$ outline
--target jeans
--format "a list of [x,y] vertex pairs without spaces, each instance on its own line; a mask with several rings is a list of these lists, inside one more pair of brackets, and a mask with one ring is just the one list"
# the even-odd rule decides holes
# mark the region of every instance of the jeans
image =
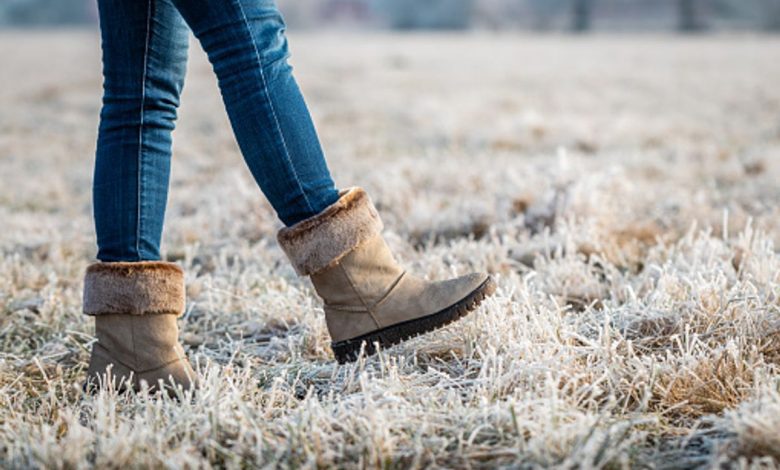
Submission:
[[289,56],[283,19],[272,0],[98,0],[103,56],[104,93],[94,172],[93,201],[99,261],[158,260],[169,184],[172,137],[186,69],[189,32],[190,28],[206,52],[217,76],[225,107],[242,154],[254,178],[284,224],[289,226],[318,213],[338,199],[338,193],[331,177],[310,115],[287,60]]

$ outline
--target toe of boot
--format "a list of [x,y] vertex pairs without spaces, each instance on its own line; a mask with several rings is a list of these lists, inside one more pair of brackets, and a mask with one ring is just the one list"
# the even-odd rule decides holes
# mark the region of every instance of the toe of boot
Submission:
[[489,290],[488,295],[494,291],[493,281],[487,273],[472,273],[452,279],[439,282],[433,282],[430,288],[431,294],[441,299],[439,303],[445,307],[464,299],[474,292],[482,288]]
[[177,389],[181,389],[185,391],[198,387],[197,375],[186,358],[182,358],[157,369],[139,374],[139,385],[143,380],[147,383],[151,390],[156,390],[160,387],[172,393]]
[[460,309],[471,310],[483,299],[494,292],[495,284],[487,273],[472,273],[459,277],[442,281],[428,281],[412,276],[408,276],[401,280],[394,290],[380,306],[379,317],[383,319],[384,326],[403,322],[439,313],[451,309]]
[[171,360],[155,368],[147,369],[140,374],[138,383],[145,381],[152,390],[156,390],[160,387],[173,395],[176,389],[189,390],[197,387],[197,376],[185,354],[181,344],[176,343],[173,348],[171,354],[165,354]]
[[471,273],[453,279],[436,282],[427,282],[421,293],[421,306],[420,313],[427,315],[432,315],[450,312],[450,316],[455,319],[460,318],[476,308],[483,300],[495,291],[495,283],[487,273]]
[[481,301],[495,291],[495,283],[489,275],[482,273],[475,273],[445,281],[431,282],[409,276],[402,280],[374,313],[382,322],[380,328],[350,339],[331,343],[334,353],[339,362],[348,362],[356,359],[361,348],[365,347],[366,354],[375,353],[375,343],[385,347],[393,345],[415,336],[433,331],[459,319],[475,309]]

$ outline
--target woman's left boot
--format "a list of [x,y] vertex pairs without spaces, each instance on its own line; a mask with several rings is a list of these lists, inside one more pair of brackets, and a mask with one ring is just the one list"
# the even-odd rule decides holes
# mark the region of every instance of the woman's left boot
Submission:
[[189,389],[196,385],[196,375],[190,365],[178,340],[177,318],[183,314],[185,307],[185,290],[182,270],[176,264],[165,262],[108,262],[93,264],[87,269],[84,290],[84,313],[95,317],[97,342],[93,346],[85,389],[106,388],[110,385],[120,390],[130,388],[139,391],[143,381],[153,390],[178,388]]
[[383,224],[367,193],[358,187],[341,191],[339,200],[318,214],[295,225],[281,230],[277,239],[299,274],[309,276],[319,296],[323,299],[326,321],[331,338],[334,354],[339,362],[356,361],[361,351],[370,354],[376,352],[375,344],[388,347],[418,335],[435,330],[461,318],[473,310],[497,288],[488,273],[472,273],[452,279],[434,281],[421,278],[406,271],[396,260],[381,234]]

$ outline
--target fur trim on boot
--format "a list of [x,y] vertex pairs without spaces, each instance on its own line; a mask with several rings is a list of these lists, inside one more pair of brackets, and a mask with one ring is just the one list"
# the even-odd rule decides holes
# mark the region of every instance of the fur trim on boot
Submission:
[[84,313],[88,315],[127,314],[141,315],[148,314],[173,314],[180,316],[185,311],[185,293],[183,272],[179,266],[173,263],[153,261],[143,262],[123,262],[97,263],[88,267],[85,278],[83,306]]
[[325,209],[319,214],[280,231],[277,238],[280,245],[292,263],[298,274],[305,276],[313,274],[335,265],[348,253],[381,232],[383,228],[382,222],[368,194],[361,188],[355,187],[341,191],[339,200]]

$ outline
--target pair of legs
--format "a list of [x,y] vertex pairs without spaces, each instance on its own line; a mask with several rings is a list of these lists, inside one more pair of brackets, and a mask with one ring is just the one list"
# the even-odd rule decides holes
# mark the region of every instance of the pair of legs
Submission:
[[408,273],[396,261],[381,234],[383,224],[368,194],[359,187],[337,192],[331,178],[310,116],[286,60],[288,55],[283,22],[272,0],[98,0],[103,39],[105,92],[98,143],[93,193],[100,262],[88,267],[84,284],[84,313],[95,317],[96,337],[89,366],[87,384],[108,382],[138,389],[143,383],[190,387],[198,382],[178,340],[178,319],[185,311],[184,273],[176,264],[160,261],[160,244],[170,171],[171,138],[186,68],[188,27],[195,33],[213,64],[233,129],[249,169],[286,226],[276,237],[299,275],[308,276],[324,303],[325,318],[337,361],[354,361],[362,351],[374,353],[376,344],[386,347],[443,326],[470,312],[496,288],[487,273],[474,273],[445,281],[431,282]]
[[98,244],[98,259],[105,262],[159,260],[161,240],[170,173],[172,134],[185,77],[190,28],[204,48],[217,76],[226,109],[239,146],[252,174],[284,224],[290,226],[317,214],[339,198],[331,177],[308,110],[287,62],[288,52],[284,22],[273,0],[98,0],[103,52],[104,95],[94,174],[93,201]]

